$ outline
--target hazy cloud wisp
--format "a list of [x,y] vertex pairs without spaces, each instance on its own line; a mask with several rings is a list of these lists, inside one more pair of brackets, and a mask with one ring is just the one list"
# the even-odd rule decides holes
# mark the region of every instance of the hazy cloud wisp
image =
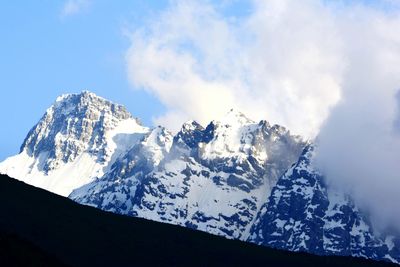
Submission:
[[81,12],[87,8],[88,8],[90,4],[90,0],[67,0],[64,5],[61,11],[61,17],[65,17],[75,15]]

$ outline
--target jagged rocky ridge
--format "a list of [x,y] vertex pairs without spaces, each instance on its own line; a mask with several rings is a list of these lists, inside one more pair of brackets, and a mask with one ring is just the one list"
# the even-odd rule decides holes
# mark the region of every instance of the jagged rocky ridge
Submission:
[[110,171],[101,178],[73,192],[70,197],[78,202],[114,212],[177,224],[233,238],[247,239],[251,224],[258,210],[265,201],[278,178],[299,156],[304,144],[299,137],[290,135],[288,131],[278,126],[271,126],[266,122],[255,123],[238,112],[230,111],[222,121],[213,121],[205,128],[193,121],[185,123],[182,128],[174,137],[163,128],[156,128],[138,144],[134,145],[128,153],[115,162]]
[[367,218],[344,192],[338,192],[329,188],[324,182],[323,176],[312,168],[313,145],[278,125],[271,126],[267,121],[254,122],[239,112],[232,110],[221,120],[212,122],[205,128],[193,120],[185,123],[175,136],[163,127],[150,129],[143,126],[122,107],[88,92],[60,96],[35,127],[30,131],[21,148],[21,153],[0,164],[0,171],[31,184],[65,195],[78,202],[112,212],[180,225],[227,237],[250,241],[258,244],[296,251],[306,251],[318,254],[352,255],[396,262],[400,261],[399,240],[391,236],[378,235],[373,230]]

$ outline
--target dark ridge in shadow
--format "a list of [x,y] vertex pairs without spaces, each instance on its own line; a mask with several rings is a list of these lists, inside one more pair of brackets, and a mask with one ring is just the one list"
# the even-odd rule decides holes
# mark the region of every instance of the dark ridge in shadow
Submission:
[[14,267],[21,266],[38,266],[36,267],[45,266],[68,266],[62,263],[53,255],[51,255],[32,243],[26,240],[21,239],[17,235],[4,232],[0,229],[0,266]]
[[[0,184],[0,266],[63,266],[62,264],[70,266],[232,266],[321,266],[325,267],[334,266],[398,266],[393,264],[349,257],[325,256],[318,256],[305,253],[296,253],[263,247],[239,241],[230,240],[209,234],[177,226],[108,213],[91,207],[80,205],[68,199],[28,185],[1,174]],[[28,255],[28,261],[18,264],[18,254],[22,258]],[[4,255],[3,250],[15,257],[10,260]]]

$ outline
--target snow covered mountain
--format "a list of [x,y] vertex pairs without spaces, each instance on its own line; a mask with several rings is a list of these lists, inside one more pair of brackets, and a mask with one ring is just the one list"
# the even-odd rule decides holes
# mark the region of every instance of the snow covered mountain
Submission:
[[144,134],[148,132],[148,128],[141,126],[137,120],[133,118],[123,106],[112,103],[89,92],[85,91],[80,94],[69,94],[58,97],[54,104],[49,108],[37,124],[30,130],[21,147],[18,155],[9,158],[0,164],[0,172],[35,186],[40,187],[61,195],[67,196],[75,189],[90,182],[96,177],[101,177],[111,163],[132,144]]
[[0,172],[28,183],[71,198],[80,203],[116,213],[145,218],[184,226],[223,236],[288,250],[309,252],[324,255],[351,255],[396,262],[400,262],[400,238],[375,232],[365,212],[358,208],[349,195],[334,189],[325,184],[323,175],[313,168],[314,145],[291,133],[280,125],[271,125],[266,121],[254,122],[238,111],[231,110],[222,119],[211,122],[205,127],[194,121],[185,122],[180,131],[175,134],[160,126],[150,129],[143,126],[127,112],[125,108],[88,92],[60,96],[28,134],[19,154],[0,163]]
[[109,172],[99,179],[73,192],[70,197],[80,203],[97,207],[106,210],[185,226],[232,238],[247,239],[252,222],[259,209],[265,202],[277,180],[293,162],[297,160],[304,146],[304,142],[297,136],[293,136],[281,126],[271,126],[265,121],[255,123],[238,112],[232,110],[220,121],[213,121],[205,128],[194,121],[188,121],[174,137],[163,128],[156,128],[140,143],[134,146],[127,154],[116,161]]

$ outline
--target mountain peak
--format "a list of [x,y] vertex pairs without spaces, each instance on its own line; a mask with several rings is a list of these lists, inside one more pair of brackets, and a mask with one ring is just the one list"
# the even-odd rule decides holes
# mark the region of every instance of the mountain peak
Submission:
[[84,90],[80,93],[76,94],[80,99],[95,100],[105,101],[111,103],[113,102],[111,101],[99,96],[96,94],[87,90]]
[[27,182],[43,188],[50,189],[59,194],[67,195],[75,188],[91,181],[96,177],[102,176],[105,170],[123,153],[139,141],[150,131],[128,112],[124,106],[113,103],[88,91],[84,91],[77,94],[66,94],[59,96],[53,104],[45,113],[36,125],[30,130],[21,147],[20,153],[0,166],[0,169],[14,177],[22,179]]
[[196,130],[203,130],[204,128],[203,126],[196,121],[194,120],[189,120],[184,123],[183,124],[181,130],[182,131],[184,132]]
[[227,125],[234,126],[238,124],[241,125],[245,124],[254,123],[254,121],[250,119],[244,114],[241,112],[233,108],[229,110],[229,111],[219,122],[225,125]]
[[21,147],[21,152],[26,151],[28,155],[38,157],[40,154],[47,153],[46,159],[41,166],[46,173],[51,170],[56,169],[63,163],[71,162],[86,150],[102,158],[106,156],[106,151],[104,151],[104,143],[108,132],[116,127],[121,122],[127,120],[134,120],[131,115],[124,106],[113,103],[88,91],[83,91],[82,93],[76,94],[65,94],[58,97],[55,102],[46,112],[36,125],[30,130]]
[[87,90],[83,90],[82,92],[78,93],[71,93],[63,94],[59,96],[56,98],[56,102],[61,102],[68,99],[72,97],[84,98],[88,99],[89,98],[94,98],[105,99],[99,96],[94,93]]
[[233,108],[231,108],[226,114],[225,116],[227,117],[232,116],[239,117],[243,117],[247,118],[245,114],[237,109]]
[[[126,119],[132,117],[125,107],[121,105],[112,102],[102,97],[98,96],[94,93],[85,90],[80,93],[68,94],[64,94],[59,96],[51,107],[47,111],[45,115],[53,114],[54,115],[59,114],[67,116],[77,117],[79,119],[85,118],[92,119],[100,115],[105,116],[115,116],[119,119]],[[137,121],[138,125],[140,123]]]

